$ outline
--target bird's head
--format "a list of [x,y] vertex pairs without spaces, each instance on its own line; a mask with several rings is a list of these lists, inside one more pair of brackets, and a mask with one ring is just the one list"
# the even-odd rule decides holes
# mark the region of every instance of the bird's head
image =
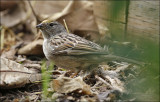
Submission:
[[43,37],[48,39],[49,38],[52,36],[59,34],[63,32],[66,32],[66,30],[63,25],[56,21],[53,22],[46,20],[36,26],[36,28],[40,29],[42,31]]

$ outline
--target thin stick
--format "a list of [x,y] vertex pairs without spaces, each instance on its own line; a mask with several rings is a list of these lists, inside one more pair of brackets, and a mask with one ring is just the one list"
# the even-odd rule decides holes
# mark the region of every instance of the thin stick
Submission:
[[102,82],[111,88],[114,89],[112,86],[103,79],[97,75],[95,75],[95,78]]
[[63,19],[65,26],[66,29],[69,34],[69,31],[67,25],[65,21],[65,19]]
[[1,27],[1,51],[3,49],[4,43],[4,37],[5,29]]
[[35,12],[31,4],[30,0],[28,0],[28,2],[33,14],[35,17],[37,21],[37,23],[40,23],[41,21]]

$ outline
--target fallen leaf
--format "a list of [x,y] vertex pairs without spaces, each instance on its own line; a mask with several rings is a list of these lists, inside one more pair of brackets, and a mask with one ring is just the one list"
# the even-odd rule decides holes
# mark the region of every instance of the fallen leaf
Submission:
[[18,54],[25,55],[43,55],[42,45],[43,43],[43,39],[39,39],[35,41],[34,41],[19,49]]
[[1,65],[0,74],[1,72],[0,79],[1,79],[0,82],[0,86],[2,89],[11,88],[16,88],[21,87],[28,83],[32,83],[32,82],[41,80],[41,74],[38,74],[36,70],[29,69],[18,63],[17,63],[14,61],[1,57]]
[[89,85],[88,85],[83,81],[82,77],[71,78],[62,76],[61,76],[58,78],[53,80],[52,85],[53,89],[58,92],[61,93],[70,93],[76,91],[80,92],[78,93],[84,93],[82,94],[88,95],[92,94],[91,90]]

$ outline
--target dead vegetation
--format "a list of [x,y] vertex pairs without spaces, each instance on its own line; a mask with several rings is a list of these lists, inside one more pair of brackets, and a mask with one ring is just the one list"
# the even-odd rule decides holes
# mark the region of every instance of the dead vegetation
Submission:
[[[100,72],[95,75],[90,75],[83,77],[79,74],[73,78],[70,77],[73,73],[62,68],[52,67],[49,81],[46,96],[44,96],[43,91],[45,91],[41,86],[44,81],[41,75],[41,70],[43,66],[42,59],[45,59],[42,49],[43,40],[41,32],[37,31],[36,26],[39,22],[45,20],[45,19],[50,20],[58,21],[64,24],[63,21],[65,18],[69,32],[73,33],[86,38],[95,42],[108,42],[104,40],[109,38],[109,31],[104,21],[100,19],[95,14],[104,8],[97,8],[98,4],[91,1],[58,1],[54,2],[50,1],[30,1],[30,2],[35,12],[35,14],[29,5],[28,1],[21,1],[12,3],[11,1],[4,2],[6,1],[1,1],[5,5],[11,5],[1,9],[1,52],[1,67],[0,71],[1,75],[0,86],[0,101],[35,101],[68,101],[87,102],[89,101],[94,102],[101,101],[99,102],[108,101],[119,100],[123,97],[130,91],[126,89],[127,84],[140,74],[136,71],[140,67],[123,62],[111,62],[100,66]],[[136,100],[131,98],[125,101]],[[98,16],[104,16],[104,14]],[[50,65],[46,65],[46,67]]]

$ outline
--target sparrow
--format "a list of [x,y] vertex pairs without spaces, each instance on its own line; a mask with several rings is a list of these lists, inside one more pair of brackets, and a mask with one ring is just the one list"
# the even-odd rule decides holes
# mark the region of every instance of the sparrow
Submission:
[[63,25],[56,21],[52,22],[53,21],[43,21],[43,22],[37,25],[36,27],[41,30],[44,39],[43,46],[43,51],[45,55],[46,58],[50,61],[54,61],[55,65],[59,66],[59,67],[67,69],[72,71],[76,71],[77,72],[82,70],[86,72],[86,71],[89,72],[93,70],[98,67],[100,63],[104,62],[117,60],[130,62],[133,63],[138,63],[136,61],[122,57],[116,56],[109,53],[108,49],[97,44],[91,41],[85,39],[79,36],[74,34],[68,33]]

